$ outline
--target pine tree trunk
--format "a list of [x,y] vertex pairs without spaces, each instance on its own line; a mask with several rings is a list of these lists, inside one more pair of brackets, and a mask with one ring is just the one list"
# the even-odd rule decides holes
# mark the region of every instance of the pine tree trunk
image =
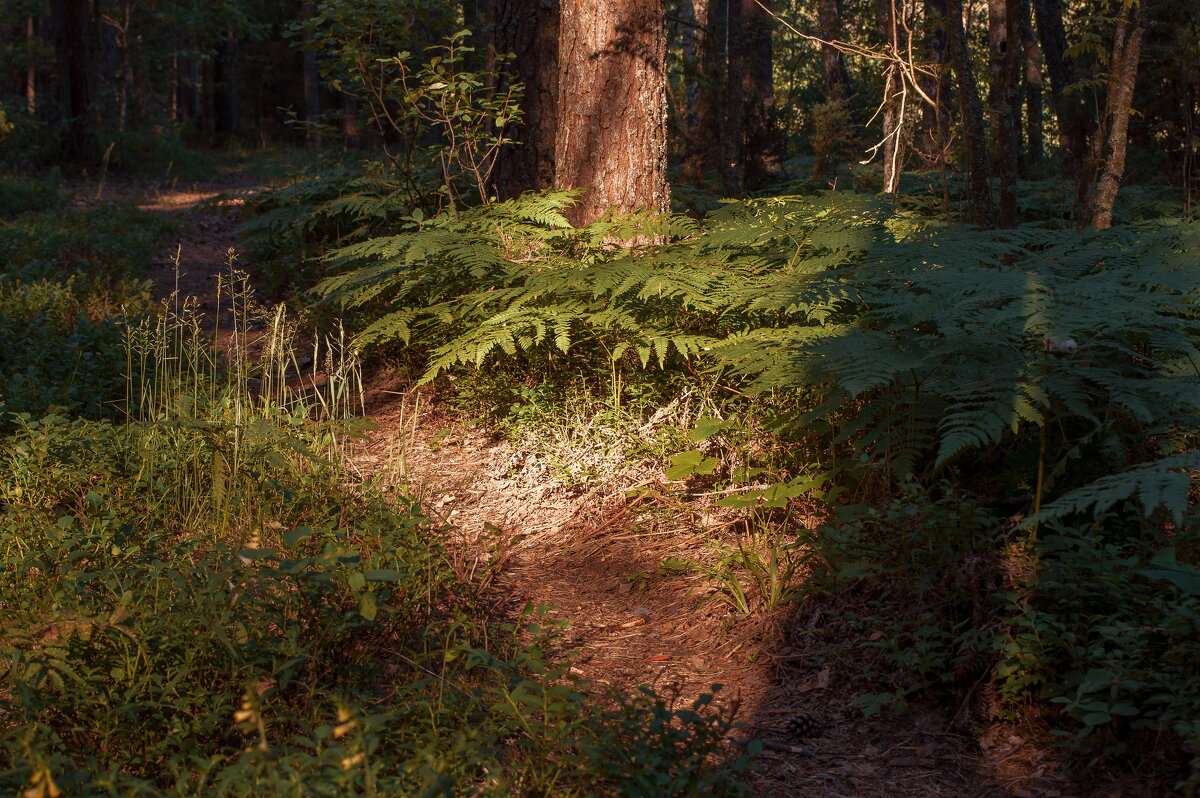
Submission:
[[1030,0],[1019,0],[1019,27],[1024,53],[1024,99],[1026,112],[1025,163],[1032,168],[1040,165],[1044,157],[1044,145],[1042,71],[1042,60],[1040,47],[1033,33]]
[[92,45],[92,30],[88,0],[55,0],[52,7],[57,22],[56,60],[66,121],[62,143],[64,154],[68,160],[76,162],[90,160],[96,156],[96,148],[93,128],[88,117],[92,99],[90,62],[94,49]]
[[989,112],[994,139],[994,170],[999,178],[1000,195],[998,224],[1002,228],[1014,228],[1018,222],[1016,184],[1020,145],[1019,124],[1020,106],[1018,86],[1021,49],[1017,28],[1017,0],[988,0],[990,71]]
[[721,0],[716,11],[715,27],[722,52],[722,88],[719,99],[722,104],[718,126],[718,135],[720,150],[720,169],[722,194],[729,198],[741,198],[744,193],[743,145],[745,128],[745,84],[746,62],[745,43],[740,35],[742,30],[742,0]]
[[962,21],[962,0],[947,0],[946,30],[951,62],[954,68],[969,178],[970,193],[974,221],[979,227],[987,229],[995,226],[982,104],[972,69]]
[[588,188],[569,216],[573,224],[582,225],[592,222],[609,209],[624,212],[645,209],[664,213],[670,204],[666,172],[666,121],[665,16],[662,0],[562,0],[559,34],[559,97],[555,159],[555,185],[561,188]]
[[[306,24],[303,29],[303,39],[304,47],[302,59],[302,71],[304,110],[304,117],[306,124],[306,146],[313,148],[320,147],[320,139],[317,127],[320,115],[319,64],[314,42],[314,33]],[[302,0],[302,15],[304,20],[310,20],[315,14],[315,0]]]
[[[26,114],[31,117],[36,116],[37,107],[36,96],[36,71],[31,55],[29,55],[30,61],[26,69],[23,90],[26,106]],[[34,53],[35,31],[35,22],[33,14],[29,14],[26,19],[25,31],[26,45],[30,54]]]
[[[882,123],[882,162],[883,170],[882,193],[889,194],[898,192],[905,159],[906,140],[904,135],[903,78],[897,64],[889,62],[884,74],[884,89]],[[903,8],[898,6],[896,0],[876,0],[877,25],[883,40],[892,52],[901,53],[907,49],[908,34],[902,18]]]
[[494,37],[498,53],[514,53],[516,59],[508,65],[508,71],[526,87],[521,106],[523,122],[510,128],[506,134],[514,142],[501,150],[494,173],[497,193],[500,198],[511,198],[529,190],[549,188],[554,184],[559,73],[558,60],[559,0],[496,0]]
[[841,152],[850,132],[843,129],[843,124],[853,122],[850,110],[850,78],[842,51],[831,43],[842,40],[840,0],[816,0],[818,32],[823,42],[821,48],[824,79],[825,102],[816,119],[816,129],[813,138],[814,156],[813,179],[820,179],[830,172],[837,173]]
[[720,69],[712,25],[713,0],[682,0],[680,7],[682,52],[687,110],[684,121],[684,149],[682,159],[683,181],[695,185],[703,183],[706,174],[717,169],[719,157],[716,114]]
[[746,66],[744,76],[746,83],[744,125],[744,184],[749,189],[761,188],[780,170],[782,158],[782,140],[776,124],[772,52],[772,17],[770,11],[770,0],[742,0],[743,4],[741,17],[743,28],[741,39],[745,42]]
[[1070,95],[1069,91],[1075,82],[1074,70],[1067,56],[1067,46],[1061,0],[1032,0],[1038,35],[1051,88],[1051,101],[1058,123],[1063,175],[1076,183],[1076,208],[1082,209],[1088,181],[1086,166],[1087,154],[1087,141],[1083,110],[1077,98]]
[[925,15],[927,27],[925,45],[927,61],[937,69],[937,75],[921,75],[921,88],[934,103],[925,102],[922,111],[922,131],[920,153],[922,168],[928,171],[941,171],[946,167],[949,143],[950,117],[949,105],[951,98],[949,61],[945,25],[946,9],[945,0],[925,0]]
[[1093,229],[1100,230],[1111,227],[1113,208],[1123,174],[1125,164],[1129,121],[1139,64],[1144,27],[1144,8],[1142,2],[1122,6],[1115,33],[1109,63],[1111,76],[1106,96],[1105,111],[1095,138],[1094,159],[1099,168],[1089,210],[1090,224]]

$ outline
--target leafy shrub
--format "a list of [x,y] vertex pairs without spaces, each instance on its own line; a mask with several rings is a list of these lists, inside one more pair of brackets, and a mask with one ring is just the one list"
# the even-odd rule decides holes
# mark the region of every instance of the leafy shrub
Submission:
[[110,158],[110,168],[133,177],[171,179],[190,181],[212,179],[216,173],[216,160],[212,155],[189,146],[181,139],[177,131],[160,127],[153,130],[130,130],[117,134],[113,140]]
[[50,179],[40,179],[11,174],[0,173],[0,219],[6,219],[28,212],[35,212],[57,209],[65,204],[65,200],[59,191],[56,180]]
[[863,688],[877,692],[866,692],[856,700],[871,715],[885,706],[903,712],[910,697],[928,689],[960,689],[977,681],[994,664],[1000,627],[1000,603],[994,596],[1002,586],[999,537],[994,520],[979,506],[945,486],[927,493],[908,481],[896,497],[882,507],[851,506],[839,508],[831,522],[801,536],[811,573],[800,589],[813,599],[808,611],[821,613],[825,623],[813,625],[816,647],[851,672]]
[[[124,395],[125,358],[122,343],[124,323],[114,302],[96,294],[95,282],[71,276],[62,282],[0,283],[0,339],[6,343],[0,350],[0,408],[8,413],[26,413],[40,415],[52,407],[97,419],[111,414],[114,402]],[[122,288],[120,297],[126,312],[136,313],[149,306],[149,287],[140,284]],[[9,427],[9,417],[0,418],[0,430]]]
[[97,288],[110,287],[118,278],[138,278],[140,269],[154,255],[159,238],[169,229],[169,225],[154,214],[129,207],[105,206],[78,211],[56,211],[24,214],[10,222],[0,222],[0,281],[15,279],[29,281],[68,275],[78,271],[96,281]]
[[1042,539],[1036,549],[1036,569],[1022,593],[1009,594],[1009,628],[998,680],[1002,696],[1012,704],[1032,699],[1054,702],[1061,714],[1055,734],[1078,753],[1137,761],[1154,752],[1174,750],[1191,759],[1189,786],[1200,784],[1200,574],[1195,562],[1196,542],[1195,528],[1166,544],[1102,534],[1099,529],[1058,527]]
[[[0,744],[13,768],[0,773],[0,785],[10,792],[51,782],[72,794],[367,795],[698,794],[715,789],[730,796],[741,790],[726,771],[707,761],[730,724],[701,703],[691,710],[674,709],[656,695],[617,697],[611,709],[596,709],[567,673],[568,663],[550,666],[537,648],[516,645],[517,628],[491,631],[494,655],[479,648],[482,629],[464,614],[441,558],[440,537],[412,504],[349,491],[301,424],[280,428],[281,438],[259,433],[239,473],[222,480],[202,474],[205,456],[216,474],[232,431],[184,417],[121,426],[52,417],[25,420],[3,447],[3,470],[14,475],[0,496],[0,557],[10,578],[0,588],[0,603],[10,610],[0,634],[0,650],[6,663],[0,706],[7,720]],[[180,492],[205,494],[205,503],[179,501]]]

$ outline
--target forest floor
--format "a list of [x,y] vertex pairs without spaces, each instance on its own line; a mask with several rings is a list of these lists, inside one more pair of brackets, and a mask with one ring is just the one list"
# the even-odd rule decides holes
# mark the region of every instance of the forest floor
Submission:
[[[712,580],[689,572],[658,572],[669,556],[704,561],[713,557],[712,539],[736,537],[737,524],[672,498],[660,471],[636,465],[589,485],[565,485],[479,421],[439,403],[435,393],[415,389],[386,368],[367,377],[367,410],[376,428],[351,456],[350,465],[363,477],[379,477],[419,496],[426,512],[452,525],[456,542],[449,555],[450,566],[481,579],[498,613],[517,614],[526,606],[546,605],[548,617],[566,621],[558,656],[571,656],[574,671],[596,684],[599,702],[605,686],[622,691],[646,684],[687,704],[720,683],[719,702],[737,703],[738,737],[756,737],[770,744],[749,780],[756,795],[767,797],[1018,796],[1139,795],[1136,789],[1079,792],[1062,774],[1042,735],[1012,724],[963,721],[971,696],[947,706],[916,705],[902,718],[884,714],[865,719],[851,701],[856,693],[800,644],[804,627],[822,616],[790,604],[776,611],[740,617],[714,595]],[[150,271],[163,298],[175,291],[197,298],[201,312],[215,310],[218,276],[228,271],[229,250],[237,251],[236,193],[253,184],[247,176],[231,171],[209,182],[170,186],[125,186],[117,190],[177,222],[177,233]],[[782,722],[800,712],[820,724],[814,733],[798,740],[782,730]],[[253,263],[238,263],[253,274]]]

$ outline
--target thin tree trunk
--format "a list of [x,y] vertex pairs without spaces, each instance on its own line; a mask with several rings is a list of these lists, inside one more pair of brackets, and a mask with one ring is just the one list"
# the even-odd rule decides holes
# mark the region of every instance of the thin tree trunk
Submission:
[[925,0],[925,15],[927,27],[925,44],[927,61],[937,69],[937,75],[921,75],[922,89],[934,103],[924,103],[922,111],[922,132],[920,154],[923,169],[941,171],[946,165],[949,145],[950,115],[949,103],[951,98],[949,60],[945,27],[946,7],[945,0]]
[[29,14],[26,19],[25,32],[26,44],[28,48],[30,61],[26,69],[23,90],[26,103],[26,114],[31,117],[36,116],[37,107],[36,98],[36,69],[31,55],[34,51],[35,29],[34,14]]
[[[904,112],[904,91],[903,78],[897,64],[889,62],[884,74],[882,161],[883,171],[882,192],[888,194],[898,192],[905,159]],[[876,0],[877,22],[880,33],[891,52],[902,53],[907,47],[908,35],[903,22],[903,0]]]
[[[303,28],[303,45],[302,72],[304,107],[304,116],[306,124],[306,147],[315,148],[320,147],[320,137],[317,127],[320,115],[319,66],[314,33],[306,23]],[[315,0],[302,0],[302,15],[305,21],[310,20],[315,14]]]
[[824,42],[821,47],[825,85],[826,99],[848,99],[850,79],[842,50],[831,43],[841,39],[841,12],[838,0],[817,0],[817,16],[819,33]]
[[1111,227],[1113,208],[1125,167],[1129,120],[1138,71],[1144,27],[1145,10],[1142,1],[1122,6],[1114,35],[1109,64],[1111,76],[1106,96],[1105,110],[1095,137],[1094,160],[1098,165],[1098,173],[1089,209],[1090,224],[1093,229],[1100,230]]
[[684,121],[684,149],[682,159],[683,181],[693,184],[702,184],[706,173],[716,170],[718,163],[716,108],[716,92],[719,85],[720,70],[712,28],[712,0],[682,0],[680,8],[682,49],[685,93],[687,108]]
[[1019,127],[1020,108],[1018,86],[1021,47],[1017,33],[1017,0],[988,0],[990,71],[989,111],[994,139],[994,163],[1000,186],[999,223],[1000,228],[1012,228],[1018,224],[1016,185],[1020,144]]
[[969,177],[970,194],[975,224],[985,229],[995,227],[982,104],[972,69],[963,26],[962,0],[947,0],[946,30],[951,61],[955,73]]
[[746,107],[744,119],[745,138],[744,142],[745,186],[751,189],[760,188],[769,181],[771,176],[779,172],[782,160],[782,139],[777,129],[774,90],[772,48],[772,19],[769,0],[742,0],[743,4],[741,16],[743,28],[742,39],[746,45],[745,94]]
[[509,68],[516,79],[526,85],[522,103],[523,121],[507,130],[506,135],[515,142],[500,152],[494,173],[497,193],[500,198],[510,198],[529,190],[549,188],[554,184],[559,73],[558,58],[559,10],[558,0],[495,0],[495,35],[496,49],[502,53],[512,53],[516,56]]
[[362,144],[362,139],[358,116],[358,102],[354,95],[346,92],[341,94],[342,106],[342,117],[340,127],[343,150],[358,149]]
[[214,63],[213,107],[214,113],[214,130],[225,134],[234,131],[238,128],[237,99],[237,71],[238,43],[231,29],[226,34],[219,45]]
[[575,225],[588,224],[610,209],[622,212],[637,210],[666,211],[670,205],[666,170],[666,124],[665,15],[662,0],[562,0],[559,42],[559,96],[555,161],[555,185],[561,188],[589,188],[568,216]]
[[63,150],[68,160],[77,162],[92,159],[96,153],[93,131],[88,119],[91,103],[91,84],[89,64],[93,51],[88,0],[55,0],[53,7],[57,21],[56,58],[63,94],[63,102],[66,118],[63,140]]
[[1041,50],[1033,33],[1030,0],[1020,0],[1020,16],[1019,20],[1020,36],[1024,46],[1024,96],[1026,112],[1025,140],[1026,164],[1031,167],[1038,167],[1044,159],[1044,145],[1042,71],[1042,61]]
[[721,185],[723,195],[730,198],[741,198],[744,193],[743,145],[745,126],[745,102],[746,44],[740,35],[742,28],[742,0],[721,0],[715,21],[722,58],[722,90],[720,94],[721,109],[718,127]]
[[814,155],[813,179],[820,179],[830,172],[836,173],[839,163],[839,156],[847,137],[846,123],[853,121],[850,112],[850,79],[842,51],[831,43],[842,39],[840,0],[817,0],[816,8],[819,35],[824,42],[821,46],[825,96],[824,106],[816,120],[816,128],[813,139]]

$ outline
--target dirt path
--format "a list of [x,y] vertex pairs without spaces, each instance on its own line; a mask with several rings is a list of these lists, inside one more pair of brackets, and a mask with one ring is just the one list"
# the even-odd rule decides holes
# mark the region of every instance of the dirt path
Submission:
[[[723,684],[722,700],[739,702],[738,719],[751,726],[736,733],[775,742],[751,781],[757,795],[773,798],[948,796],[967,798],[1073,795],[1042,751],[1003,725],[995,725],[982,736],[965,734],[948,721],[957,708],[920,707],[905,718],[864,718],[850,707],[851,692],[830,679],[827,668],[796,644],[805,617],[789,609],[742,618],[714,596],[715,585],[705,576],[659,569],[670,556],[702,561],[713,556],[710,540],[730,533],[722,520],[679,504],[658,487],[664,475],[652,466],[633,467],[593,485],[564,487],[482,426],[434,405],[430,393],[414,391],[395,375],[384,371],[369,380],[368,410],[378,427],[350,462],[363,476],[384,474],[399,487],[419,493],[423,506],[455,527],[458,544],[451,557],[453,567],[487,580],[498,605],[515,611],[528,603],[548,605],[551,617],[568,621],[560,654],[572,656],[577,673],[621,691],[645,684],[661,690],[678,690],[680,702],[689,702],[715,684]],[[179,221],[180,230],[151,270],[163,297],[175,289],[198,298],[202,311],[213,308],[218,275],[225,270],[228,250],[236,248],[236,218],[211,202],[219,193],[246,187],[246,180],[231,178],[156,194],[142,205]],[[800,739],[782,729],[784,722],[801,712],[817,720],[819,730]],[[174,255],[178,244],[183,275],[176,285]]]

